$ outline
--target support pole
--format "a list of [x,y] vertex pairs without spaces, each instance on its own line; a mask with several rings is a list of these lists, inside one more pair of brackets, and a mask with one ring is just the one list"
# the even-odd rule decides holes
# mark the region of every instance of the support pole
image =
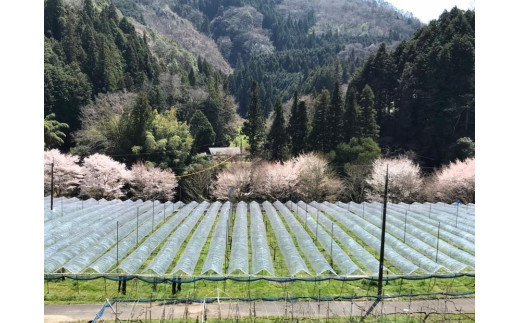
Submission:
[[406,233],[407,217],[407,210],[405,211],[405,215],[404,230],[404,243],[406,243]]
[[383,208],[383,215],[381,229],[381,238],[380,259],[379,263],[378,286],[378,297],[381,298],[382,296],[382,288],[383,272],[384,252],[385,242],[386,220],[387,199],[388,191],[388,164],[387,169],[385,181],[384,201]]
[[116,252],[117,268],[119,265],[119,251],[118,244],[119,240],[118,235],[118,229],[119,225],[117,224],[119,223],[117,220],[116,225]]
[[154,232],[154,201],[151,203],[153,203],[153,207],[152,220],[152,232]]
[[436,258],[435,262],[437,262],[438,258],[439,245],[440,233],[440,222],[439,220],[438,228],[437,243]]
[[456,227],[458,227],[458,222],[459,208],[459,204],[457,204],[457,208],[456,221]]
[[138,228],[139,230],[139,207],[137,207],[137,215],[136,219],[137,217],[136,232],[136,247],[138,244],[139,239],[139,235],[138,232],[139,234]]
[[330,248],[331,262],[331,267],[333,267],[333,258],[332,254],[333,244],[334,226],[334,223],[332,223],[331,238]]
[[53,162],[51,164],[51,202],[50,207],[52,211],[53,209],[53,205],[54,187],[54,159]]

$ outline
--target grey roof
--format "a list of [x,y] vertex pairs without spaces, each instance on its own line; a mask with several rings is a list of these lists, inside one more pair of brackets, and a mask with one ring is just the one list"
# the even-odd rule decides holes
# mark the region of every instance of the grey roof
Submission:
[[240,154],[240,148],[238,147],[211,147],[213,148],[209,148],[210,154],[213,155],[235,155]]

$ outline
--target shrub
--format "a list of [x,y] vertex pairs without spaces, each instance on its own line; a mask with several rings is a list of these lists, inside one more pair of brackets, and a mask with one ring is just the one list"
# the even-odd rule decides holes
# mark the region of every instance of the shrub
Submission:
[[370,191],[368,195],[369,199],[373,201],[383,201],[387,166],[388,164],[388,172],[389,176],[388,185],[388,199],[392,202],[403,202],[410,203],[416,201],[420,194],[423,183],[419,166],[413,163],[413,161],[404,156],[400,156],[394,159],[383,158],[379,158],[373,162],[371,175],[367,182],[370,187]]

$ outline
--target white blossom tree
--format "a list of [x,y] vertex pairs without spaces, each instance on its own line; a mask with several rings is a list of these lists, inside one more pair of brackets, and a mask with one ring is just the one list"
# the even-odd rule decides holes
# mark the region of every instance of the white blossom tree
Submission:
[[82,196],[90,197],[98,199],[101,198],[105,198],[109,199],[118,198],[124,195],[121,189],[129,178],[130,174],[124,164],[115,161],[110,157],[96,153],[86,158],[85,158],[83,167],[85,175],[80,185]]
[[53,174],[54,172],[54,193],[59,196],[72,194],[78,187],[83,176],[82,168],[78,164],[78,157],[66,154],[62,154],[58,149],[51,149],[53,150],[44,151],[44,194],[46,195],[51,194],[52,163],[54,163]]
[[145,200],[172,200],[174,196],[174,190],[178,185],[176,177],[174,173],[167,170],[163,170],[142,162],[138,162],[132,166],[130,177],[131,190],[135,197]]
[[251,184],[252,191],[255,197],[263,199],[286,200],[290,199],[295,191],[299,181],[299,171],[294,160],[283,163],[277,162],[263,162],[253,168]]
[[325,201],[323,200],[333,201],[339,198],[343,192],[343,186],[341,180],[335,177],[334,173],[329,166],[326,158],[315,153],[307,153],[296,158],[294,167],[297,169],[299,178],[296,188],[296,192],[299,198],[309,202],[314,200],[317,201]]
[[220,200],[240,200],[249,196],[252,194],[250,190],[251,178],[251,162],[240,162],[230,163],[223,171],[218,174],[215,184],[215,188],[213,191],[213,195]]
[[434,199],[432,200],[441,201],[447,203],[452,203],[459,200],[465,203],[475,203],[475,158],[469,158],[463,161],[457,160],[445,166],[433,174],[431,183],[427,188],[427,195]]
[[370,187],[369,199],[375,201],[383,201],[387,166],[388,164],[388,172],[389,176],[388,183],[388,199],[392,202],[414,202],[419,196],[423,183],[421,175],[420,167],[406,156],[401,156],[392,159],[386,158],[379,158],[374,161],[372,165],[372,172],[367,182]]

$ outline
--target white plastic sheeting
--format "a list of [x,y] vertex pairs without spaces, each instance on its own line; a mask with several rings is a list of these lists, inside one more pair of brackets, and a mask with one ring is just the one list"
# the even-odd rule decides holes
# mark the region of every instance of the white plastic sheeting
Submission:
[[283,256],[285,264],[289,272],[289,276],[294,276],[300,272],[304,272],[310,275],[310,273],[305,263],[294,244],[291,236],[285,228],[275,209],[271,203],[265,200],[262,204],[275,235],[278,246]]
[[[208,210],[187,244],[172,273],[184,272],[186,274],[191,276],[194,271],[202,250],[211,231],[219,210],[222,204],[219,202],[214,202]],[[179,242],[184,241],[189,233],[193,229],[194,225],[190,227],[181,226],[177,231],[179,234]],[[180,232],[183,230],[188,230],[185,232]]]
[[259,204],[256,202],[251,202],[250,205],[251,222],[250,226],[252,255],[252,273],[255,275],[263,271],[265,271],[274,277],[275,274],[267,240],[266,231],[262,215]]
[[227,241],[229,234],[230,208],[230,202],[228,201],[222,205],[218,221],[214,229],[212,238],[209,246],[209,250],[205,260],[201,274],[205,274],[211,270],[220,275],[224,275],[224,265]]
[[[451,245],[442,239],[442,229],[440,232],[441,239],[437,240],[438,227],[425,224],[411,216],[406,216],[407,228],[407,232],[409,227],[413,227],[425,231],[421,236],[421,240],[435,249],[439,248],[439,251],[443,253],[447,256],[456,260],[470,267],[474,267],[475,261],[474,256]],[[387,209],[387,221],[394,221],[395,218],[403,221],[402,224],[404,229],[404,224],[405,214],[399,214]],[[355,208],[355,204],[345,204],[340,202],[337,204],[345,209],[349,207],[353,210]],[[365,210],[369,212],[370,207],[365,205]],[[361,215],[361,210],[359,207],[358,211]]]
[[[442,231],[469,241],[474,245],[474,237],[475,233],[474,222],[474,215],[472,219],[473,224],[469,225],[462,223],[460,215],[457,219],[457,215],[448,215],[436,209],[439,207],[434,204],[432,204],[431,213],[428,207],[411,205],[408,210],[409,215],[413,216],[418,220],[430,225],[437,226],[440,221]],[[399,205],[391,205],[389,209],[404,214],[403,207]]]
[[[342,244],[357,261],[360,264],[365,268],[368,273],[373,274],[377,274],[379,269],[379,260],[366,250],[336,224],[327,217],[325,216],[320,216],[319,219],[320,223],[332,234],[333,233],[334,237]],[[334,213],[329,209],[321,208],[320,210],[329,213],[327,214]],[[317,203],[313,201],[310,205],[316,207]],[[388,270],[385,266],[384,270]]]
[[245,274],[249,274],[249,262],[248,231],[247,208],[247,204],[241,200],[237,205],[234,222],[232,238],[231,253],[228,269],[228,274],[231,274],[236,271],[240,271]]
[[[152,232],[152,219],[149,215],[145,221],[142,220],[141,214],[139,217],[139,230],[136,230],[125,237],[120,240],[118,244],[100,257],[91,265],[88,268],[92,269],[100,273],[106,273],[111,268],[117,265],[132,249],[136,247],[137,241],[140,242]],[[181,202],[176,202],[173,207],[173,212],[182,207],[185,204]],[[173,218],[179,218],[178,214],[169,220],[165,223],[172,221],[179,221]],[[157,227],[159,223],[155,220],[154,227]],[[168,215],[169,210],[167,210]],[[136,223],[137,225],[137,218]]]
[[[475,247],[474,242],[471,242],[466,239],[459,236],[451,233],[444,229],[447,227],[454,229],[457,227],[446,224],[445,220],[437,221],[437,223],[428,221],[430,225],[427,230],[429,230],[432,234],[434,231],[437,235],[438,224],[441,223],[440,229],[440,237],[448,242],[453,245],[461,249],[474,255],[475,251]],[[412,211],[408,215],[412,217],[414,222],[426,222],[417,219],[416,217],[416,213]],[[387,211],[394,211],[394,213],[396,209],[394,206],[390,206],[390,208],[387,207]],[[367,207],[370,209],[377,209],[378,205],[371,205]],[[462,231],[461,227],[458,229]],[[382,204],[380,207],[382,208]]]
[[[425,238],[427,234],[411,225],[408,224],[394,219],[387,213],[386,231],[396,237],[403,241],[412,248],[417,250],[432,260],[437,259],[437,263],[443,266],[447,269],[453,272],[459,272],[468,267],[468,266],[446,255],[442,252],[437,252],[437,249],[423,242],[420,238],[421,237]],[[364,218],[380,228],[381,222],[381,218],[366,211]],[[335,205],[326,202],[322,204],[334,209],[338,208],[341,213],[346,211]],[[404,229],[406,226],[406,234]]]
[[[300,219],[306,223],[314,236],[316,236],[322,247],[332,258],[334,265],[338,267],[341,273],[347,275],[355,273],[363,273],[360,269],[341,248],[333,239],[318,223],[313,217],[313,213],[310,209],[313,209],[315,215],[319,217],[317,210],[312,207],[306,207],[305,203],[299,202],[306,208],[303,208],[290,201],[285,204],[294,212],[296,212]],[[309,209],[310,213],[307,213],[305,209]],[[325,217],[322,213],[321,217]]]
[[[206,202],[199,204],[195,202],[191,202],[177,213],[178,221],[174,228],[173,227],[165,238],[169,235],[164,244],[157,254],[152,260],[149,265],[145,268],[144,272],[151,270],[157,274],[164,275],[171,264],[176,255],[177,250],[181,247],[182,242],[177,244],[176,246],[171,246],[176,243],[171,241],[173,240],[176,233],[183,226],[189,225],[192,222],[194,226],[209,204]],[[172,247],[178,249],[172,250]],[[173,234],[171,232],[175,230]]]
[[69,261],[71,259],[93,246],[106,235],[116,230],[117,224],[116,220],[120,221],[119,225],[129,220],[136,215],[134,209],[131,204],[130,205],[102,218],[102,220],[94,224],[80,233],[56,243],[50,247],[45,249],[46,258],[45,256],[44,268],[45,272],[53,272]]
[[[438,224],[439,221],[428,219],[428,210],[425,215],[422,210],[418,210],[415,206],[410,206],[404,203],[391,205],[388,209],[393,211],[398,214],[402,214],[409,213],[410,216],[414,216],[418,219],[432,225]],[[447,232],[460,237],[474,244],[475,242],[475,238],[474,234],[466,231],[461,226],[449,225],[442,221],[442,229]],[[432,212],[437,211],[433,207]],[[426,218],[423,217],[426,216]],[[473,219],[474,222],[474,216]]]
[[[136,221],[129,221],[120,226],[117,233],[113,231],[104,237],[86,251],[72,259],[66,264],[63,267],[72,273],[79,273],[95,260],[105,253],[113,247],[118,248],[120,260],[131,250],[132,246],[136,246],[140,240],[150,232],[152,228],[152,222],[157,227],[160,221],[152,221],[153,211],[147,211],[135,217]],[[180,206],[182,202],[178,202],[174,204],[170,202],[166,202],[164,206],[156,216],[162,217],[164,211],[168,214],[173,213]],[[121,240],[116,244],[117,235]]]
[[[368,246],[378,255],[380,251],[381,242],[379,238],[375,237],[369,233],[360,226],[353,221],[343,216],[338,216],[338,214],[334,212],[331,212],[331,216],[337,221],[347,228]],[[391,248],[385,246],[385,260],[389,261],[392,265],[405,274],[408,275],[419,269],[419,267],[403,257],[396,252]]]
[[[386,248],[391,247],[394,251],[398,252],[401,256],[420,267],[421,270],[426,273],[434,273],[443,268],[443,266],[413,249],[409,246],[403,243],[391,235],[391,230],[387,229],[385,233],[385,255],[386,253]],[[365,219],[369,219],[379,223],[379,227],[357,216],[351,216],[352,214],[345,210],[341,215],[348,217],[362,227],[368,232],[374,236],[381,236],[381,228],[380,228],[382,219],[381,215],[377,216],[368,210],[365,213]],[[329,207],[322,205],[318,206],[325,210],[330,210],[338,207],[331,204]]]
[[79,233],[84,233],[86,229],[90,229],[92,225],[99,221],[103,215],[112,213],[130,205],[137,206],[143,202],[133,202],[129,200],[122,202],[118,200],[111,203],[104,202],[106,203],[97,204],[82,211],[71,212],[66,216],[46,222],[44,226],[44,232],[45,236],[44,241],[44,245],[46,248],[69,237],[74,237]]
[[137,271],[148,258],[153,251],[164,241],[174,228],[178,226],[187,215],[199,203],[193,202],[183,207],[177,214],[164,224],[156,231],[149,236],[144,242],[125,259],[120,264],[118,268],[123,270],[131,274],[136,273]]
[[313,239],[308,234],[299,222],[292,214],[288,208],[277,200],[274,205],[282,215],[284,217],[285,221],[296,238],[299,247],[316,274],[320,275],[326,272],[336,275],[336,273],[329,264],[325,258],[318,249],[314,243]]

